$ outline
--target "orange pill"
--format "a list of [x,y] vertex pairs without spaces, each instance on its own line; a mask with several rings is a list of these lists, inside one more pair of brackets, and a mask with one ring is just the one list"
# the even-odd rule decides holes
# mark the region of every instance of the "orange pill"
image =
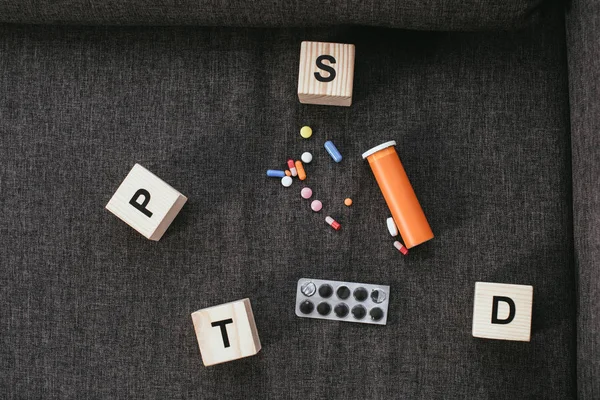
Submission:
[[301,161],[299,160],[297,161],[295,161],[295,166],[300,180],[305,180],[306,178],[306,173],[303,167],[303,165]]
[[287,170],[285,170],[285,175],[287,176],[291,176],[291,171]]
[[349,207],[353,204],[353,202],[351,198],[347,198],[344,200],[344,204]]

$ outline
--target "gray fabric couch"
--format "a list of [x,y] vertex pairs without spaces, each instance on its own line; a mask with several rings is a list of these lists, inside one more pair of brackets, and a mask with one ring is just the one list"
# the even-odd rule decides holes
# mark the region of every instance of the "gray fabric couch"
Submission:
[[[600,9],[590,0],[576,0],[571,4],[525,0],[310,2],[305,3],[178,1],[0,1],[0,8],[0,283],[0,394],[2,398],[244,399],[248,398],[457,399],[600,399],[600,277],[596,258],[600,255],[599,124]],[[436,236],[403,259],[392,247],[384,222],[388,212],[367,164],[359,157],[363,151],[386,140],[397,140],[399,153]],[[387,284],[392,286],[389,323],[384,327],[299,319],[294,314],[295,283],[301,276]],[[190,198],[161,241],[148,241],[103,208],[136,161]],[[356,44],[354,103],[350,108],[302,105],[295,96],[301,40],[335,41]],[[250,297],[263,348],[257,356],[207,368],[202,365],[190,316],[193,310]],[[475,281],[534,285],[532,340],[528,343],[475,339],[470,335]],[[264,177],[264,171],[305,150],[316,156],[309,169],[310,186],[344,222],[343,231],[333,232],[301,201],[297,185],[289,189]],[[326,139],[334,140],[346,159],[339,165],[329,161],[321,146]],[[311,125],[316,132],[310,142],[299,138],[300,126]],[[349,196],[355,200],[352,208],[343,207],[342,200]]]

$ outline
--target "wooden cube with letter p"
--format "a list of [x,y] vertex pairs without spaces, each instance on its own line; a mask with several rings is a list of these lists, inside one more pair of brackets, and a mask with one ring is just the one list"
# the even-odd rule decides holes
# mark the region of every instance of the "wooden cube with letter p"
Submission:
[[355,46],[351,44],[317,42],[303,41],[301,47],[298,86],[298,96],[301,103],[342,106],[350,106],[352,102],[355,53]]
[[159,240],[186,202],[187,198],[155,175],[140,165],[136,163],[106,206],[107,209],[147,238],[153,240]]
[[200,310],[191,314],[204,366],[209,366],[254,355],[260,351],[261,346],[250,302],[248,298]]
[[476,282],[475,291],[472,333],[474,337],[493,339],[520,341],[530,341],[533,294],[533,287],[528,285],[505,284],[482,282]]

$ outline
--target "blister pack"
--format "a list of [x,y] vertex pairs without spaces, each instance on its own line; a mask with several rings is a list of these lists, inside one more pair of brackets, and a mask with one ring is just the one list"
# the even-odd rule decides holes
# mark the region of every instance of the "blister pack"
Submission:
[[297,316],[301,317],[373,324],[386,325],[388,311],[390,287],[386,285],[379,285],[307,278],[298,279],[295,311]]

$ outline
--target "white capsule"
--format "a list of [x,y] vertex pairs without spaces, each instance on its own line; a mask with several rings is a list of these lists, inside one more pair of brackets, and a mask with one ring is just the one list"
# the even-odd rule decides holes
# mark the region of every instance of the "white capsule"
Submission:
[[312,154],[308,152],[304,152],[301,156],[301,159],[303,163],[307,164],[311,162],[313,158]]
[[328,224],[335,230],[339,230],[341,227],[341,225],[331,217],[329,216],[327,216],[325,220],[327,224]]
[[407,255],[408,253],[408,249],[398,241],[395,241],[394,243],[394,247],[398,250],[404,255]]
[[387,223],[387,227],[390,234],[390,235],[394,237],[398,235],[398,230],[393,218],[392,217],[388,217],[386,223]]

